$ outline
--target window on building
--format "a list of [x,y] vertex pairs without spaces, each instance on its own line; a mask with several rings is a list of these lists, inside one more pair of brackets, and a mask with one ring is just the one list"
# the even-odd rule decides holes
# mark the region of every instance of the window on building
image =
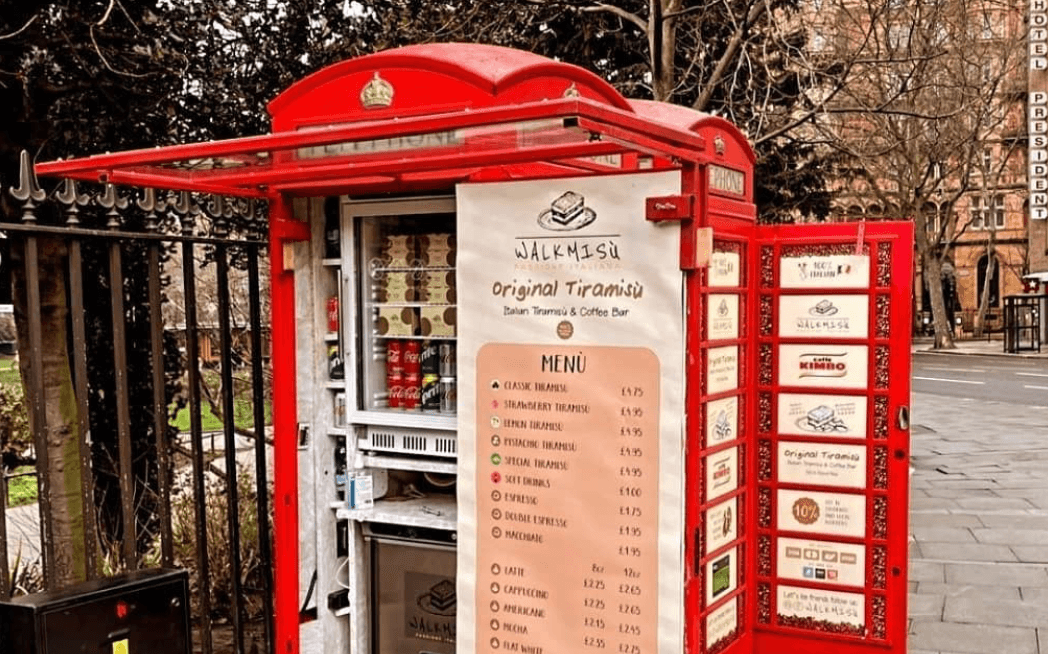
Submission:
[[[995,258],[992,272],[990,278],[988,300],[988,307],[1000,307],[1000,263]],[[981,306],[984,289],[986,286],[987,270],[990,262],[988,255],[983,255],[977,263],[977,282],[976,295],[977,306]]]
[[995,37],[992,19],[988,12],[983,12],[982,17],[982,22],[981,39],[992,39]]
[[971,195],[971,229],[978,229],[1003,228],[1005,223],[1004,195],[998,194],[990,196],[988,204],[984,203],[984,197],[980,194]]

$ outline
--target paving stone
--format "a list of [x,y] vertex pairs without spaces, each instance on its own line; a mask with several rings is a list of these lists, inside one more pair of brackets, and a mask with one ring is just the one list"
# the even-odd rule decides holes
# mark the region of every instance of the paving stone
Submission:
[[943,619],[943,612],[945,597],[941,595],[923,594],[915,594],[911,593],[908,597],[908,614],[911,620],[934,620],[938,621]]
[[[1029,587],[1048,588],[1048,570],[1043,566],[1015,565],[1000,565],[973,563],[944,563],[945,580],[947,584]],[[925,579],[930,582],[935,579]]]
[[[941,563],[935,563],[921,560],[911,561],[909,568],[909,578],[911,581],[924,582],[926,581],[942,583],[946,581],[945,565]],[[1048,588],[1048,576],[1047,574],[1044,586]]]
[[921,511],[937,509],[938,510],[954,510],[960,508],[956,500],[943,498],[925,497],[927,498],[912,498],[910,507],[911,511]]
[[973,498],[963,498],[955,500],[959,507],[965,509],[979,511],[992,511],[1025,510],[1033,507],[1026,499],[1020,498],[1001,498],[997,497],[989,498],[975,497]]
[[1018,627],[1036,627],[1048,624],[1048,605],[1030,601],[991,599],[972,597],[946,597],[943,615],[943,621]]
[[921,525],[913,525],[911,531],[916,541],[922,541],[956,543],[975,543],[976,539],[973,535],[972,531],[966,528],[934,527],[929,527]]
[[911,513],[910,520],[911,529],[916,526],[931,527],[978,528],[986,526],[980,517],[972,514],[934,513]]
[[1013,528],[1009,529],[991,528],[972,529],[971,533],[978,542],[990,544],[1021,545],[1042,545],[1048,543],[1048,530]]
[[954,486],[947,488],[936,486],[924,491],[927,497],[950,499],[981,497],[999,497],[1000,490],[985,488],[958,488]]
[[921,549],[926,559],[945,561],[961,561],[1012,562],[1019,561],[1009,546],[974,543],[921,542]]
[[[1022,515],[991,515],[987,514],[978,516],[978,518],[987,528],[994,529],[1025,529],[1048,530],[1048,516],[1028,514]],[[1048,484],[1044,487],[1048,490]]]
[[[1048,588],[1042,588],[1022,586],[1019,590],[1021,596],[1025,601],[1039,602],[1048,606]],[[1048,647],[1048,641],[1044,644]]]
[[[1011,586],[998,586],[938,583],[925,581],[917,584],[917,594],[924,595],[935,595],[947,597],[972,597],[986,599],[1014,600],[1027,599],[1025,595],[1021,594],[1019,587]],[[1030,590],[1042,590],[1048,593],[1048,588],[1044,589],[1027,589]]]
[[946,622],[914,622],[909,640],[910,646],[915,650],[925,649],[931,651],[943,652],[947,651],[962,654],[987,654],[993,652],[1012,654],[1038,654],[1038,647],[1036,630],[1029,628],[1007,627]]
[[1014,545],[1010,547],[1020,561],[1030,563],[1048,563],[1048,545],[1040,545],[1036,546],[1030,545]]

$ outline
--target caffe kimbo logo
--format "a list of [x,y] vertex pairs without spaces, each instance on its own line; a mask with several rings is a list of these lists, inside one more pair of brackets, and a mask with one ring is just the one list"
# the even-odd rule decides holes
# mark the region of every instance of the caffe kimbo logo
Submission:
[[799,377],[845,377],[848,373],[847,353],[805,353],[800,355],[798,365]]
[[593,210],[585,206],[585,198],[580,194],[573,191],[567,191],[554,200],[549,208],[542,211],[538,218],[538,224],[545,229],[552,231],[573,231],[578,230],[594,222],[597,216]]
[[811,525],[818,521],[820,514],[819,504],[813,499],[806,497],[800,497],[794,503],[792,507],[792,515],[797,522],[804,525]]

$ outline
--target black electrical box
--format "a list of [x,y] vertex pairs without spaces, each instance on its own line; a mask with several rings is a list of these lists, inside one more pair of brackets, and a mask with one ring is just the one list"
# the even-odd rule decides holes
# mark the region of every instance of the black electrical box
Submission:
[[0,604],[0,654],[190,654],[191,640],[189,627],[188,574],[186,570],[148,569],[82,583],[62,590],[21,596]]

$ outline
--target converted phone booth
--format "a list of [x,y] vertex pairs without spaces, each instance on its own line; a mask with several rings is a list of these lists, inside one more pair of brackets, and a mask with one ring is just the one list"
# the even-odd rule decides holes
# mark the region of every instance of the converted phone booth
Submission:
[[38,173],[269,199],[272,265],[278,652],[299,651],[299,611],[312,579],[324,651],[358,654],[580,653],[654,654],[906,651],[909,351],[912,232],[909,223],[758,226],[753,201],[753,152],[739,131],[724,120],[676,106],[624,99],[604,81],[577,67],[494,46],[417,45],[347,61],[306,77],[271,102],[272,135],[40,164]]

